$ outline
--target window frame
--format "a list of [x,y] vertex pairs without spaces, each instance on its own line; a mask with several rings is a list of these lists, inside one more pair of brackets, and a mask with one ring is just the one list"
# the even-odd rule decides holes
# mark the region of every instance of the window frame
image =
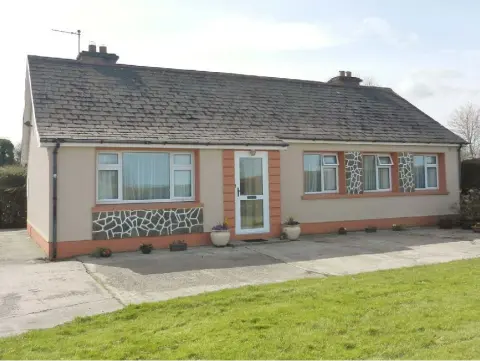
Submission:
[[[363,180],[363,189],[364,193],[387,192],[392,192],[392,168],[394,164],[393,158],[392,158],[391,154],[387,153],[363,153],[362,156],[362,161],[365,156],[374,156],[375,158],[374,163],[375,165],[376,189],[372,190],[365,190],[365,183]],[[389,170],[389,188],[385,188],[379,189],[379,168],[384,168]],[[389,157],[391,161],[389,165],[384,164],[380,164],[379,157]],[[365,168],[363,165],[363,171]]]
[[[303,174],[304,180],[303,184],[304,190],[303,189],[304,194],[339,194],[339,157],[338,153],[310,152],[304,152],[302,161],[303,160],[302,164],[303,168]],[[306,192],[305,187],[305,169],[304,165],[305,161],[305,155],[316,155],[320,156],[321,177],[320,178],[322,191],[312,192]],[[324,190],[325,185],[324,178],[324,168],[331,168],[335,169],[336,183],[336,190]],[[326,156],[336,156],[336,164],[331,164],[325,165],[323,157]]]
[[[417,188],[416,184],[415,186],[415,190],[439,190],[439,158],[437,154],[413,154],[414,159],[413,157],[414,178],[415,176],[415,157],[421,156],[424,158],[424,162],[423,169],[424,167],[425,187],[423,188]],[[436,182],[437,186],[435,187],[428,187],[428,168],[435,168],[436,170]],[[427,164],[426,159],[428,157],[435,157],[437,163],[433,164]]]
[[[195,201],[195,181],[195,157],[194,152],[184,151],[162,151],[132,150],[113,151],[105,150],[97,150],[96,155],[96,203],[99,204],[126,203],[164,203]],[[169,163],[170,199],[127,200],[123,199],[123,153],[165,153],[169,155]],[[99,199],[99,170],[116,170],[118,173],[118,199]],[[191,197],[174,197],[174,178],[175,170],[189,170],[191,173]],[[116,154],[118,158],[118,164],[99,164],[99,154]],[[174,164],[175,155],[189,155],[191,160],[191,165],[184,165]]]

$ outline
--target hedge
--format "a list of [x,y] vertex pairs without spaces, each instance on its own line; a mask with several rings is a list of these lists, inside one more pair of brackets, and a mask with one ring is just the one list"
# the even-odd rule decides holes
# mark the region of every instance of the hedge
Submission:
[[479,158],[475,159],[470,159],[462,161],[461,172],[461,187],[463,194],[470,189],[480,189],[480,159]]
[[20,166],[9,166],[5,167],[0,167],[0,229],[17,228],[21,228],[26,227],[27,201],[26,198],[26,169]]

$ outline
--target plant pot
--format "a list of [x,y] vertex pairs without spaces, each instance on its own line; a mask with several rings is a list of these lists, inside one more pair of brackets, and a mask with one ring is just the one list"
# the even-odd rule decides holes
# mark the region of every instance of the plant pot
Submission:
[[301,229],[300,225],[297,225],[293,226],[284,226],[283,232],[285,233],[288,240],[293,241],[298,239],[301,233]]
[[152,251],[152,249],[150,248],[142,248],[140,249],[143,254],[150,254]]
[[173,241],[169,246],[169,248],[171,252],[180,251],[186,251],[187,249],[187,245],[185,242],[181,241]]
[[228,231],[212,231],[210,234],[211,241],[214,246],[219,247],[223,247],[227,246],[230,240],[230,231],[226,230]]

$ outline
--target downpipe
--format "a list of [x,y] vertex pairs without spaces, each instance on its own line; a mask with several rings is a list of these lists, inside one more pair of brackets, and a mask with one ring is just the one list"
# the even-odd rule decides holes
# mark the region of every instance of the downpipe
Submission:
[[51,238],[52,246],[52,250],[51,259],[52,261],[56,260],[57,256],[57,180],[58,158],[58,151],[60,147],[60,143],[57,139],[53,152],[53,156],[52,177],[52,240]]

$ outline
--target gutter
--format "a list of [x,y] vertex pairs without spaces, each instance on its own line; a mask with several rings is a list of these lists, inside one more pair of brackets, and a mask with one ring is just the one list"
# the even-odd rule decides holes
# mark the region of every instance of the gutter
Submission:
[[57,186],[58,154],[58,150],[60,147],[60,143],[57,138],[53,152],[53,156],[52,179],[52,237],[51,235],[52,249],[51,260],[56,260],[57,256]]
[[462,165],[461,154],[461,150],[463,146],[463,144],[460,144],[457,151],[458,163],[459,173],[458,171],[460,193],[464,192],[463,191],[462,186]]

